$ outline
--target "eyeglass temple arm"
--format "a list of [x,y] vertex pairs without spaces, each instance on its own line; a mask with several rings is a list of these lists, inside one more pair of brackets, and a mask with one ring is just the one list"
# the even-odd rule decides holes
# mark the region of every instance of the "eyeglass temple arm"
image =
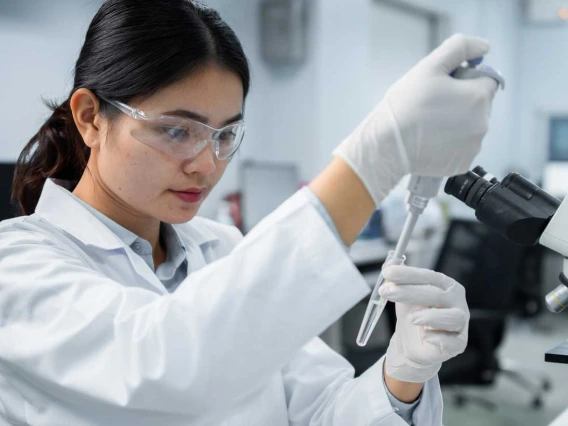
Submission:
[[133,108],[121,102],[112,100],[109,100],[101,96],[100,96],[103,100],[112,105],[124,113],[136,119],[143,118],[145,118],[144,114],[136,108]]

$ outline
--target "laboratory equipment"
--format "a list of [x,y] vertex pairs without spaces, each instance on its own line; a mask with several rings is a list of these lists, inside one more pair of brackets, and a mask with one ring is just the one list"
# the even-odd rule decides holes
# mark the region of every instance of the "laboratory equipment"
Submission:
[[[386,305],[387,300],[378,294],[379,289],[385,281],[382,271],[370,297],[370,301],[367,307],[362,324],[357,339],[357,345],[365,346],[372,332]],[[403,255],[398,257],[392,249],[388,254],[386,261],[384,265],[399,265],[404,264],[406,257]]]
[[100,97],[106,102],[140,123],[131,129],[131,133],[134,138],[146,145],[174,157],[186,159],[195,157],[207,146],[211,143],[214,153],[219,160],[230,160],[239,148],[244,137],[246,126],[243,120],[236,121],[219,129],[210,126],[202,122],[189,118],[172,115],[165,115],[145,112],[121,102]]
[[493,68],[485,64],[481,64],[482,58],[478,58],[467,62],[469,66],[464,66],[460,67],[449,75],[453,76],[452,77],[464,80],[469,79],[473,79],[486,76],[495,79],[503,91],[505,87],[505,81],[501,73]]
[[[412,175],[408,187],[407,206],[408,214],[402,232],[392,255],[384,265],[404,263],[403,257],[419,217],[426,207],[430,199],[437,195],[443,179],[439,177],[419,176]],[[383,274],[381,273],[372,291],[358,335],[356,343],[360,346],[365,346],[386,304],[386,300],[380,296],[379,289],[384,282]],[[504,89],[505,81],[501,73],[490,67],[481,63],[484,58],[475,58],[463,64],[449,75],[458,79],[471,79],[483,77],[490,77],[496,80],[499,86]]]
[[[518,174],[511,173],[501,182],[479,166],[468,173],[450,178],[445,187],[445,192],[457,198],[475,210],[475,214],[479,221],[487,225],[508,239],[518,244],[528,246],[540,244],[564,256],[563,269],[559,277],[561,284],[546,296],[546,305],[552,312],[559,313],[568,306],[568,197],[562,202]],[[546,353],[544,361],[568,363],[568,344],[566,342]]]
[[[408,186],[409,193],[407,197],[407,205],[408,215],[403,230],[396,246],[395,250],[390,252],[384,265],[386,266],[403,264],[405,260],[404,254],[410,240],[413,230],[420,215],[427,206],[429,199],[436,196],[442,182],[442,178],[434,177],[412,176]],[[377,322],[383,311],[387,301],[379,295],[379,289],[385,281],[382,272],[381,272],[371,294],[361,326],[357,338],[357,344],[360,346],[365,346]]]

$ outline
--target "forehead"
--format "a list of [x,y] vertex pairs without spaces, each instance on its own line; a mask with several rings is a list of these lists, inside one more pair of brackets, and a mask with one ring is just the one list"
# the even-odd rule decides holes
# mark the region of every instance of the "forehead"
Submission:
[[153,113],[163,113],[167,111],[182,110],[187,110],[208,118],[208,124],[215,126],[220,124],[242,112],[244,98],[242,82],[238,75],[214,65],[205,67],[194,73],[165,88],[160,90],[150,97],[136,104],[139,109]]

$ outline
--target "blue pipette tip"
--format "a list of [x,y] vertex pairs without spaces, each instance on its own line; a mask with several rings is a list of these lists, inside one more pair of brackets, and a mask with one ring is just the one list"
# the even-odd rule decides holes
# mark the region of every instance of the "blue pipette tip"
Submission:
[[482,62],[484,58],[483,57],[479,57],[468,61],[468,64],[471,66],[476,66],[482,63]]
[[[479,57],[467,61],[469,66],[472,67],[473,67],[477,66],[481,64],[484,58],[483,57]],[[457,70],[455,70],[450,73],[451,78],[452,77],[455,77],[455,74]]]

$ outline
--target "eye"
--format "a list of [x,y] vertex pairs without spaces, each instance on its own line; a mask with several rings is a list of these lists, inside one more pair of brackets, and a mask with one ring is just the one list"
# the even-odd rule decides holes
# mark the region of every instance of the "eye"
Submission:
[[231,142],[235,139],[236,135],[234,132],[235,131],[230,131],[229,130],[222,132],[219,136],[219,140],[223,142]]
[[187,129],[180,127],[161,127],[161,131],[166,134],[172,139],[177,140],[186,138],[189,134],[188,135]]

